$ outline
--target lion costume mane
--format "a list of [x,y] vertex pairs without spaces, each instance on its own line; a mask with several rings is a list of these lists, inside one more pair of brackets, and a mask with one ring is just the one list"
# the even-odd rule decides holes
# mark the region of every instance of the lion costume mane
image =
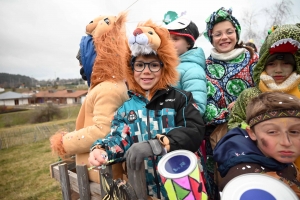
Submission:
[[[150,20],[143,23],[139,23],[133,33],[129,38],[129,43],[131,47],[132,60],[139,55],[149,54],[153,53],[158,55],[163,64],[163,68],[161,76],[162,77],[156,85],[150,90],[148,95],[149,99],[153,97],[154,93],[158,90],[167,88],[168,85],[176,85],[179,77],[177,72],[176,67],[179,63],[179,58],[178,60],[177,54],[172,42],[168,42],[170,39],[170,35],[167,29],[155,24]],[[125,71],[125,76],[126,76],[129,89],[145,96],[146,91],[142,89],[140,85],[138,85],[134,79],[133,71],[130,62]]]
[[[125,25],[127,13],[120,13],[119,16],[101,16],[94,19],[91,23],[86,26],[86,33],[92,35],[97,55],[93,67],[91,78],[91,86],[86,98],[81,107],[76,122],[76,130],[68,133],[59,131],[50,138],[52,151],[62,157],[76,154],[76,164],[86,164],[89,168],[88,158],[89,154],[89,150],[94,141],[105,136],[110,133],[111,121],[115,112],[128,98],[123,69],[127,66],[128,60],[130,57],[127,41]],[[93,178],[92,171],[89,171],[91,181],[99,182],[98,173],[94,172],[97,178]]]

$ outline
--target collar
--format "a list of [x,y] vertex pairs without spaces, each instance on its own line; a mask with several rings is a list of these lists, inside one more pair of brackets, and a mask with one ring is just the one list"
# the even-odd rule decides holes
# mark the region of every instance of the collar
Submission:
[[222,53],[216,52],[218,51],[214,48],[212,49],[211,50],[211,55],[214,59],[224,61],[229,61],[237,57],[243,53],[245,53],[246,49],[244,48],[237,48],[232,50],[232,51],[226,53]]

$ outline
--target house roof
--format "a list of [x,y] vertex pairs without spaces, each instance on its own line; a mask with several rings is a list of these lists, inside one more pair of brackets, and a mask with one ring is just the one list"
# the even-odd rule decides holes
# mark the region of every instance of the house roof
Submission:
[[88,90],[63,90],[57,91],[53,90],[49,90],[47,91],[40,91],[37,93],[35,95],[36,98],[77,98],[83,96],[85,96],[88,92]]
[[27,99],[31,97],[31,95],[23,94],[15,92],[9,91],[7,92],[3,92],[5,93],[0,94],[0,100],[4,100],[15,99],[22,99],[27,98]]

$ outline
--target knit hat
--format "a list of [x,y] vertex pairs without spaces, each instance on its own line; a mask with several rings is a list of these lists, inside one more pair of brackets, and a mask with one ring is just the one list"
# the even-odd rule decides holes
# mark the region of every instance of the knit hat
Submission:
[[238,21],[235,17],[232,16],[232,10],[231,8],[227,10],[223,7],[221,7],[221,8],[211,14],[206,20],[206,32],[205,30],[204,35],[212,44],[212,30],[214,26],[218,23],[226,20],[231,22],[234,26],[236,30],[237,36],[237,41],[239,40],[241,31],[241,27]]
[[274,61],[277,60],[283,60],[288,63],[292,65],[293,66],[297,65],[296,64],[294,57],[291,53],[273,53],[275,54],[271,54],[267,59],[265,66],[269,63]]
[[197,28],[196,24],[189,19],[185,17],[180,17],[170,23],[166,26],[165,27],[170,31],[168,32],[172,35],[176,35],[185,37],[186,41],[190,44],[190,49],[193,48],[195,41],[199,36],[198,26]]

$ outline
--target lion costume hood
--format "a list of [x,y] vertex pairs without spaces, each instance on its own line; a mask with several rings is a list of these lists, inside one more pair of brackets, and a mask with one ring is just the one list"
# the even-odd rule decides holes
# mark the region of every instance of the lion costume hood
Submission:
[[[167,29],[161,26],[157,25],[150,20],[138,24],[132,35],[129,36],[129,43],[132,57],[131,60],[133,60],[136,56],[141,55],[145,55],[153,53],[157,55],[162,62],[163,63],[161,79],[159,81],[149,92],[149,99],[151,99],[156,91],[161,89],[165,89],[167,86],[176,85],[179,76],[176,68],[179,63],[179,59],[177,55],[176,51],[170,39],[170,35]],[[130,61],[125,71],[125,75],[128,85],[129,89],[142,95],[145,96],[146,92],[138,85],[134,79],[132,66]]]

